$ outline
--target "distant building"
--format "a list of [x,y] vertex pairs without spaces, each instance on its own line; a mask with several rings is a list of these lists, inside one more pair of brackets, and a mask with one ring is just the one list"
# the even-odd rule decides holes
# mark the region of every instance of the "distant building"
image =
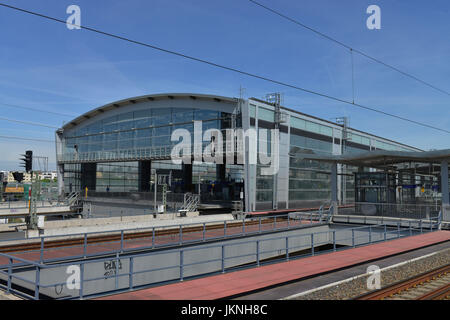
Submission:
[[[31,183],[31,174],[23,171],[18,171],[23,173],[23,179],[22,183]],[[11,183],[18,182],[14,179],[13,172],[14,171],[9,171],[7,175],[7,180],[5,180],[9,183]]]
[[57,179],[57,172],[55,171],[53,172],[49,172],[41,173],[40,175],[40,179],[42,180],[46,179],[47,181],[47,179],[53,181],[55,179]]

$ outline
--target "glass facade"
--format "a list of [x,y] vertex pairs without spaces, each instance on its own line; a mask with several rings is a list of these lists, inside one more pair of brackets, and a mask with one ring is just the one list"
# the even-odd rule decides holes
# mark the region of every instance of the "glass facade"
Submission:
[[[246,192],[250,193],[250,201],[267,205],[273,201],[274,176],[262,175],[261,170],[266,166],[261,164],[259,155],[264,154],[270,157],[272,138],[270,128],[274,127],[275,113],[272,106],[253,99],[248,104],[248,111],[238,115],[236,127],[242,129],[244,121],[257,130],[258,142],[257,146],[258,162],[247,177],[244,173],[244,165],[227,165],[220,167],[213,163],[195,163],[187,170],[192,170],[191,175],[187,173],[185,165],[175,164],[170,160],[170,152],[159,157],[153,157],[155,150],[170,149],[180,141],[171,142],[171,136],[175,129],[187,129],[193,136],[195,120],[201,120],[203,133],[209,129],[220,129],[225,136],[225,129],[231,128],[231,113],[235,105],[216,105],[223,100],[216,98],[211,98],[198,104],[199,100],[190,96],[177,100],[169,97],[149,103],[150,107],[144,107],[132,101],[127,107],[122,104],[118,109],[110,108],[99,113],[93,118],[87,117],[82,122],[63,132],[59,161],[64,163],[64,178],[65,190],[76,191],[88,184],[95,187],[96,191],[124,192],[151,191],[152,178],[148,173],[150,169],[156,169],[160,178],[171,182],[170,192],[186,192],[186,185],[194,185],[189,192],[199,192],[212,200],[218,200],[214,192],[221,194],[222,198],[238,197],[244,183],[244,175],[250,181]],[[280,136],[282,147],[280,157],[280,163],[282,167],[277,177],[279,203],[287,202],[292,209],[299,204],[313,202],[322,204],[331,199],[331,165],[324,162],[304,160],[298,156],[306,151],[321,154],[340,154],[342,129],[333,124],[289,111],[289,117],[282,117]],[[412,148],[389,142],[379,138],[350,130],[348,143],[345,147],[345,153],[353,153],[376,149],[393,150],[411,150]],[[338,168],[341,184],[337,187],[341,190],[340,197],[351,201],[355,198],[353,173],[359,169],[347,166]],[[211,143],[203,140],[203,147]]]
[[107,191],[109,187],[109,192],[123,192],[138,191],[138,184],[139,180],[138,173],[138,162],[115,162],[113,163],[98,163],[96,171],[96,191]]
[[[68,131],[64,136],[63,158],[76,159],[76,155],[83,154],[87,158],[91,154],[106,154],[113,153],[118,156],[132,154],[140,149],[157,148],[167,148],[179,143],[179,141],[171,141],[172,132],[177,129],[187,129],[193,137],[194,127],[193,120],[201,120],[203,133],[209,129],[217,129],[222,130],[229,127],[230,114],[214,110],[190,108],[151,108],[125,112],[96,121],[88,125]],[[99,161],[96,166],[96,191],[126,192],[139,191],[139,161],[123,161],[106,163]],[[65,164],[64,171],[65,190],[81,190],[82,164]],[[182,182],[181,165],[175,165],[168,159],[167,161],[152,161],[152,168],[161,171],[171,171],[175,172],[172,178],[174,184]],[[211,166],[215,169],[207,171],[209,164],[201,164],[193,166],[193,182],[197,182],[199,176],[198,172],[202,173],[202,180],[212,181],[216,180],[215,164]],[[238,168],[227,167],[226,173],[230,177],[242,180],[242,165]],[[211,142],[203,142],[204,147]]]
[[221,129],[221,120],[230,116],[225,113],[211,110],[207,110],[176,108],[156,108],[131,112],[127,112],[100,120],[82,128],[71,131],[65,138],[64,156],[76,153],[89,153],[114,151],[156,147],[169,146],[179,143],[170,141],[171,135],[174,130],[182,128],[188,130],[193,134],[193,120],[203,120],[203,130],[214,128]]

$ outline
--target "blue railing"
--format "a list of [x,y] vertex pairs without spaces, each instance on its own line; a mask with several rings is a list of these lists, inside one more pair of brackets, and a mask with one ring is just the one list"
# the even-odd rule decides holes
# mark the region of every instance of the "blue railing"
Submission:
[[[397,222],[397,227],[393,228],[385,224],[364,226],[304,234],[243,241],[234,243],[180,248],[121,256],[118,252],[114,259],[108,258],[100,258],[89,261],[76,261],[49,265],[15,257],[11,255],[0,253],[0,257],[8,258],[9,263],[0,270],[0,274],[6,278],[6,285],[0,284],[8,293],[13,293],[29,299],[39,299],[44,288],[63,288],[67,285],[67,281],[42,284],[40,276],[42,270],[73,266],[78,266],[80,271],[79,288],[74,290],[74,294],[63,297],[62,299],[80,299],[97,297],[107,294],[115,294],[132,290],[186,280],[185,268],[193,266],[204,266],[209,263],[220,262],[220,267],[215,271],[196,274],[188,277],[197,277],[212,274],[222,273],[239,268],[247,268],[269,263],[273,263],[341,250],[409,236],[438,230],[438,225],[434,220],[420,221],[409,223],[409,228],[401,228],[401,223]],[[167,253],[176,255],[178,262],[160,267],[140,270],[134,270],[135,260],[144,257],[156,257]],[[136,286],[134,282],[136,275],[165,270],[178,270],[175,278],[167,281],[157,282]],[[96,263],[110,263],[116,261],[113,265],[114,273],[106,276],[89,278],[85,277],[85,270],[87,266]],[[220,250],[220,257],[186,263],[184,259],[187,253],[207,249],[215,249]],[[114,289],[103,292],[86,294],[84,290],[87,284],[92,281],[114,279]],[[231,247],[245,245],[254,246],[251,252],[237,255],[226,255],[226,249]],[[34,269],[34,281],[13,273],[13,269],[24,266]],[[282,248],[263,250],[262,243],[267,242],[272,242],[283,239],[285,244]],[[242,263],[227,266],[227,260],[250,257],[253,262],[241,267]],[[33,294],[13,288],[14,279],[19,280],[28,285]],[[120,273],[121,260],[128,260],[129,271]],[[332,244],[332,248],[316,252],[314,247]],[[304,254],[292,256],[291,253],[305,250],[305,246],[310,247],[309,252]],[[119,288],[119,278],[128,278],[127,284],[123,288]],[[294,239],[307,239],[300,245],[292,245]],[[342,248],[337,248],[338,242],[346,242],[350,244]],[[423,228],[426,223],[430,224],[427,229]],[[263,258],[263,254],[272,254]],[[345,237],[337,237],[343,233]],[[358,235],[359,230],[364,235]],[[351,237],[345,235],[351,233]],[[16,265],[13,261],[19,261]],[[270,261],[265,260],[272,257]]]
[[[126,229],[81,233],[24,238],[12,238],[0,240],[0,247],[6,243],[10,244],[15,241],[23,241],[24,244],[35,243],[39,243],[39,249],[25,251],[29,253],[39,252],[39,262],[54,262],[67,259],[85,258],[108,254],[122,253],[137,250],[145,250],[175,246],[228,238],[239,236],[245,236],[276,231],[293,229],[305,225],[297,221],[301,220],[297,218],[292,218],[290,214],[284,214],[276,216],[253,217],[239,220],[221,220],[199,223],[180,224],[169,226],[158,226],[139,228]],[[70,246],[64,246],[63,249],[79,248],[81,252],[78,254],[67,256],[61,258],[45,259],[45,251],[56,251],[60,249],[54,247],[46,248],[45,244],[52,240],[67,240],[82,241],[83,243]],[[310,223],[321,221],[316,211],[312,212],[298,214],[302,221],[306,221]],[[102,245],[116,245],[117,247],[110,250],[92,253],[88,252],[90,247]],[[97,241],[89,243],[89,240],[108,235],[115,236],[120,236],[120,240],[106,240],[102,242]],[[218,229],[223,229],[223,234],[212,236],[208,236],[207,226],[214,226]],[[149,233],[149,237],[141,237],[129,240],[125,239],[127,235],[137,234],[135,233]],[[168,230],[178,230],[178,235],[158,235],[158,232]],[[127,249],[127,244],[138,241],[146,241],[143,245]],[[202,226],[202,231],[191,231],[185,229]],[[200,234],[196,239],[186,239],[186,235]],[[252,224],[250,230],[248,224],[258,220],[258,225]],[[235,225],[242,222],[241,228]],[[157,243],[162,241],[166,243]]]

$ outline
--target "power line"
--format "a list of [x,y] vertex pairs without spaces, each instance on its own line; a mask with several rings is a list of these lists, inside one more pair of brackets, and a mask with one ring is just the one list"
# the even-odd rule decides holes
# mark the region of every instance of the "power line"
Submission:
[[23,137],[7,136],[0,135],[0,138],[3,139],[23,140],[35,141],[42,142],[48,142],[53,143],[56,141],[42,139],[26,138]]
[[403,75],[421,83],[433,89],[450,96],[450,92],[439,88],[434,85],[406,72],[401,70],[396,67],[382,61],[369,55],[342,42],[304,24],[299,21],[285,15],[280,12],[273,9],[253,0],[247,0],[260,7],[296,24],[319,35],[324,38],[329,40],[343,47],[359,54],[369,59],[395,71]]
[[67,117],[74,117],[77,115],[73,115],[62,113],[51,111],[43,110],[25,106],[21,106],[13,104],[6,103],[0,102],[0,105],[3,105],[9,107],[16,108],[33,111],[38,112],[53,114],[55,115]]
[[22,124],[37,126],[45,127],[53,129],[58,129],[58,127],[48,125],[34,122],[26,121],[19,120],[13,119],[8,118],[0,117],[0,120],[12,122]]
[[[110,33],[86,26],[81,26],[74,24],[70,24],[80,28],[86,30],[113,38],[121,40],[142,46],[173,55],[212,66],[218,68],[237,73],[283,86],[305,92],[332,100],[375,112],[401,120],[425,127],[450,134],[450,131],[420,122],[392,114],[370,107],[366,106],[318,92],[287,83],[251,73],[198,58],[174,51],[166,49],[149,44]],[[1,6],[25,13],[43,18],[61,23],[67,25],[66,21],[39,13],[27,10],[2,3],[0,3]]]

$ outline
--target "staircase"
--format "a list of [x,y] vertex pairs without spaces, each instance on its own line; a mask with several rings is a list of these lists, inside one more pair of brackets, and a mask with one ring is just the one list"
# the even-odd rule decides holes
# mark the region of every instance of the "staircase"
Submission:
[[182,210],[186,210],[188,212],[192,212],[197,211],[197,205],[199,204],[200,200],[200,198],[198,194],[186,193],[184,196],[184,200],[182,208]]

